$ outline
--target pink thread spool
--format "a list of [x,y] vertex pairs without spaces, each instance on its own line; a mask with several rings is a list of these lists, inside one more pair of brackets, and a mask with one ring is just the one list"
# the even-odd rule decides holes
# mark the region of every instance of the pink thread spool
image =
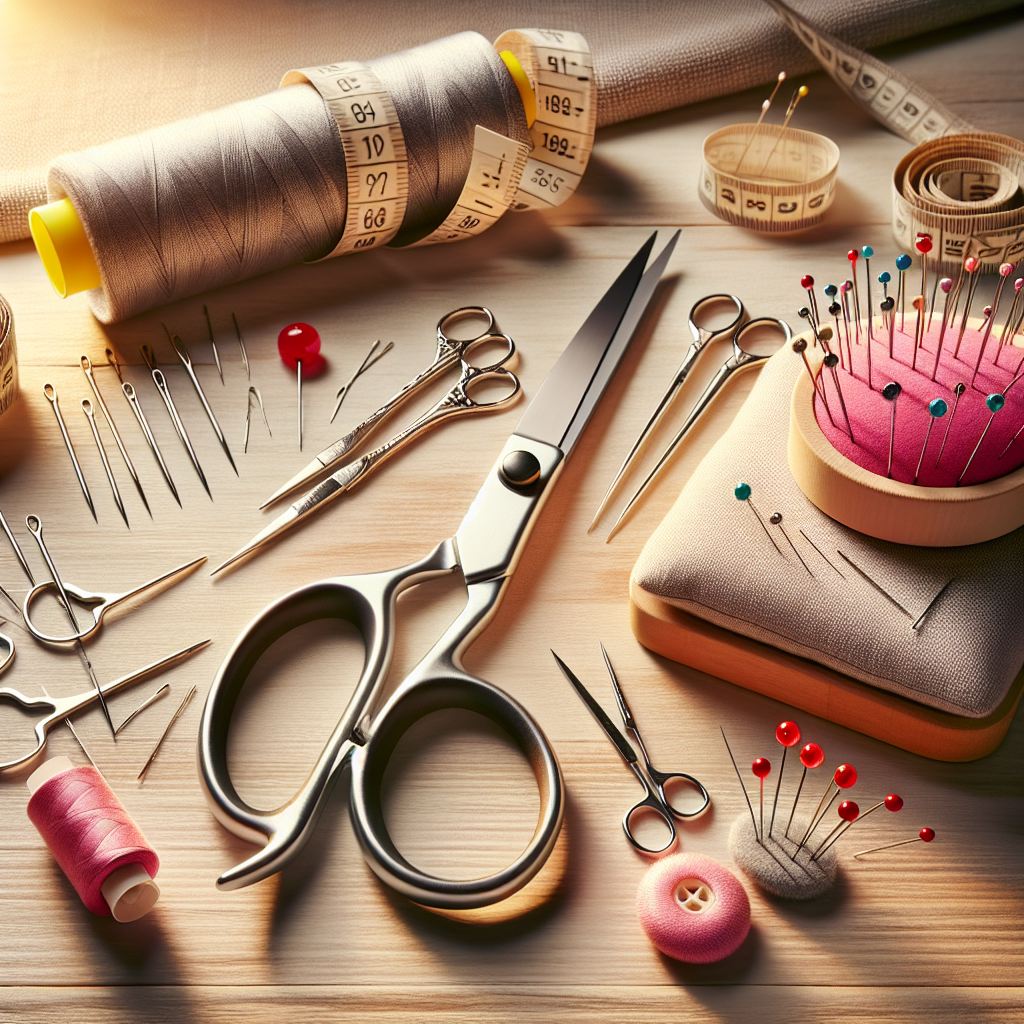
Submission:
[[147,914],[159,898],[159,888],[153,880],[158,871],[159,859],[101,775],[92,765],[73,765],[67,757],[59,756],[50,759],[28,777],[27,784],[31,794],[28,804],[28,815],[86,907],[94,914],[113,917],[120,922],[133,921]]

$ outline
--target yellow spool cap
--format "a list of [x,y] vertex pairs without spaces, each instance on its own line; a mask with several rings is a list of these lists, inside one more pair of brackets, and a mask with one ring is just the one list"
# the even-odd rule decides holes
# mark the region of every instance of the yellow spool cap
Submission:
[[509,71],[522,99],[528,128],[532,126],[537,117],[536,97],[527,75],[515,55],[509,50],[502,50],[499,54]]
[[101,278],[94,256],[82,223],[71,201],[66,198],[31,210],[29,216],[31,234],[47,275],[58,295],[65,297],[100,286]]

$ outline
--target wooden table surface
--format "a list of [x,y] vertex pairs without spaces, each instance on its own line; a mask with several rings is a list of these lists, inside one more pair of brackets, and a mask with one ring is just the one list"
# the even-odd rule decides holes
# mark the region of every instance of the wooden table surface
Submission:
[[[713,129],[757,114],[760,90],[602,131],[581,194],[553,215],[510,215],[480,239],[442,249],[372,252],[240,284],[102,329],[81,299],[57,300],[29,243],[0,249],[0,286],[17,319],[22,399],[0,422],[0,504],[37,571],[43,567],[23,518],[37,513],[64,579],[102,590],[122,589],[201,554],[219,562],[265,523],[258,501],[429,361],[437,317],[460,304],[487,304],[518,343],[524,388],[531,397],[578,325],[651,228],[683,227],[657,314],[646,321],[543,513],[499,612],[466,657],[467,667],[509,691],[535,714],[559,754],[568,792],[564,834],[548,867],[512,905],[460,920],[415,907],[383,886],[365,865],[346,817],[347,783],[339,786],[308,847],[279,876],[234,893],[217,892],[213,879],[254,850],[214,822],[196,780],[195,736],[203,699],[227,647],[255,612],[286,591],[324,576],[397,566],[427,551],[457,527],[520,411],[445,426],[397,458],[371,482],[237,572],[212,582],[206,570],[109,624],[89,650],[100,679],[111,679],[189,642],[212,637],[211,648],[163,677],[172,692],[112,743],[98,710],[82,715],[77,727],[98,765],[161,857],[159,906],[140,922],[122,926],[85,910],[27,818],[23,775],[0,783],[0,1021],[634,1020],[639,1021],[1002,1021],[1023,1019],[1021,784],[1024,726],[1018,717],[998,752],[971,765],[932,763],[654,656],[635,643],[628,624],[627,578],[638,553],[695,466],[741,405],[751,382],[736,384],[613,544],[585,530],[615,468],[683,354],[691,303],[710,291],[736,291],[754,313],[795,318],[801,273],[844,279],[847,249],[870,242],[886,267],[898,251],[890,230],[890,171],[909,146],[866,117],[818,74],[796,120],[834,137],[842,150],[838,199],[823,226],[796,240],[759,237],[712,219],[697,199],[699,141]],[[717,731],[725,725],[742,761],[777,754],[773,727],[791,715],[833,762],[854,762],[865,794],[901,792],[906,810],[863,825],[862,846],[936,828],[936,842],[857,862],[846,843],[835,893],[805,906],[773,900],[749,885],[754,927],[738,953],[715,966],[686,966],[659,955],[638,926],[633,901],[647,863],[626,844],[618,821],[637,794],[635,782],[551,661],[552,647],[612,706],[597,641],[609,649],[657,764],[697,774],[713,793],[712,812],[681,830],[682,847],[728,861],[727,828],[745,806]],[[401,745],[386,780],[389,824],[403,853],[424,869],[463,878],[506,863],[531,835],[538,801],[528,767],[500,736],[454,714],[425,720]],[[322,622],[275,646],[246,692],[230,738],[230,762],[243,797],[260,806],[276,805],[298,786],[344,705],[362,659],[353,633]],[[1021,136],[1024,125],[1024,23],[1019,16],[969,26],[886,51],[887,58],[980,127]],[[240,466],[235,478],[178,367],[166,371],[214,493],[209,501],[178,444],[138,354],[145,341],[169,362],[164,320],[207,362],[202,303],[209,302],[226,371],[223,388],[211,364],[198,371]],[[88,353],[153,505],[147,517],[112,444],[108,447],[132,525],[129,533],[117,515],[78,402],[89,394],[77,360]],[[463,591],[452,579],[402,597],[393,685],[458,612]],[[286,321],[313,322],[323,335],[330,373],[307,385],[305,454],[296,452],[294,380],[277,359],[274,337]],[[87,682],[76,655],[43,651],[12,625],[18,660],[3,681],[30,694],[79,692]],[[105,346],[118,352],[151,420],[181,494],[182,510],[172,500],[103,360]],[[247,455],[241,445],[247,382],[229,326],[236,311],[274,435],[254,421]],[[97,506],[99,526],[88,515],[41,387],[55,384]],[[377,337],[396,347],[356,384],[334,427],[327,423],[334,393]],[[134,778],[180,699],[193,684],[200,689],[141,786]],[[7,548],[0,544],[0,582],[20,598],[25,583]],[[118,720],[160,685],[152,680],[110,701]],[[9,757],[17,715],[1,707],[0,757]],[[59,729],[49,750],[83,761],[68,731]],[[730,542],[708,522],[708,544]]]

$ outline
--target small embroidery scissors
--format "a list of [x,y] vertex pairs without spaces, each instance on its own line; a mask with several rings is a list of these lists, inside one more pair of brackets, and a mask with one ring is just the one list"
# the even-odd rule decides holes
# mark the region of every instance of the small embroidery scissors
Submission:
[[[609,541],[632,508],[667,463],[681,442],[735,373],[759,366],[776,350],[791,339],[792,333],[788,323],[777,318],[765,317],[747,320],[747,311],[739,298],[725,292],[702,297],[692,307],[688,317],[688,325],[693,339],[669,386],[649,420],[627,454],[601,502],[590,528],[594,526],[626,473],[682,387],[701,354],[717,340],[730,337],[732,350],[653,469],[629,501],[616,521],[609,536]],[[713,328],[703,325],[704,314],[729,303],[735,308],[735,316],[723,327]],[[779,333],[779,343],[756,350],[744,349],[745,338],[761,333],[766,327]]]
[[[674,819],[684,820],[700,815],[710,805],[710,796],[701,782],[691,775],[681,772],[663,772],[653,767],[644,743],[606,651],[602,642],[601,649],[624,725],[632,735],[642,754],[644,765],[640,766],[634,748],[583,684],[560,658],[552,651],[557,664],[644,788],[645,796],[627,811],[622,820],[623,829],[629,841],[636,849],[649,854],[658,854],[666,851],[676,842],[677,832]],[[670,836],[665,844],[657,848],[645,846],[632,832],[632,819],[640,813],[652,813],[663,820]],[[695,790],[701,799],[696,809],[683,809],[674,805],[664,786],[679,781],[690,791]]]
[[[461,364],[461,375],[450,391],[430,409],[384,444],[346,464],[297,501],[234,555],[215,569],[214,574],[265,545],[275,537],[359,483],[391,456],[426,431],[451,418],[501,409],[515,402],[521,393],[520,380],[505,366],[516,357],[515,344],[509,336],[499,331],[492,313],[486,307],[463,307],[445,315],[437,324],[437,354],[433,363],[380,409],[352,431],[318,456],[311,464],[276,493],[263,507],[336,464],[371,432],[386,415],[410,396],[453,365]],[[467,340],[452,339],[447,333],[457,322],[472,318],[483,318],[487,323],[482,332]],[[504,382],[508,392],[493,401],[477,401],[471,394],[478,384],[487,380]],[[495,342],[504,349],[496,360],[483,366],[477,366],[468,361],[474,350]]]
[[88,592],[69,583],[63,583],[63,590],[71,601],[87,609],[92,615],[93,622],[69,635],[55,636],[46,633],[31,620],[31,606],[44,593],[59,594],[60,588],[56,581],[48,580],[33,587],[26,596],[23,604],[22,615],[26,627],[34,638],[44,644],[56,646],[87,640],[99,630],[107,613],[123,603],[141,595],[168,581],[178,582],[187,572],[206,561],[206,555],[178,567],[126,592],[116,593]]
[[[27,767],[43,754],[49,732],[67,718],[99,700],[98,690],[92,686],[87,690],[69,697],[27,697],[19,691],[10,687],[0,687],[0,701],[7,701],[26,714],[35,715],[41,713],[45,716],[36,722],[33,731],[38,744],[28,753],[12,760],[0,763],[0,773]],[[110,696],[184,660],[213,642],[208,639],[193,644],[101,687],[104,697]]]

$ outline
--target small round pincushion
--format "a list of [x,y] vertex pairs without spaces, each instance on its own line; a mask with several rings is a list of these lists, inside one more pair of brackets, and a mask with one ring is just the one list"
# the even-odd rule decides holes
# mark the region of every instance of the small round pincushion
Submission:
[[725,958],[737,950],[747,936],[750,926],[750,903],[744,887],[730,871],[713,859],[699,854],[679,853],[656,862],[642,879],[637,893],[637,913],[642,926],[654,945],[667,956],[688,963],[712,963]]
[[888,356],[890,324],[874,319],[869,388],[867,324],[849,324],[849,337],[841,315],[831,329],[832,368],[810,333],[800,336],[816,386],[798,361],[791,409],[789,462],[792,474],[809,500],[829,516],[866,535],[898,543],[922,546],[954,546],[982,543],[1024,526],[1024,380],[1017,378],[1024,350],[1007,342],[1001,345],[1002,325],[990,331],[986,320],[970,320],[960,338],[960,318],[942,328],[941,301],[929,328],[923,311],[915,358],[915,339],[919,310],[909,308],[902,328],[900,307],[892,308],[892,357]]
[[759,843],[749,813],[736,818],[729,835],[729,849],[737,865],[762,889],[776,896],[797,901],[810,900],[822,895],[834,886],[838,873],[836,851],[834,847],[827,848],[817,860],[811,861],[811,854],[821,840],[820,836],[797,853],[797,847],[809,822],[793,820],[789,838],[785,837],[783,828],[777,824],[771,836],[765,836],[763,843]]

